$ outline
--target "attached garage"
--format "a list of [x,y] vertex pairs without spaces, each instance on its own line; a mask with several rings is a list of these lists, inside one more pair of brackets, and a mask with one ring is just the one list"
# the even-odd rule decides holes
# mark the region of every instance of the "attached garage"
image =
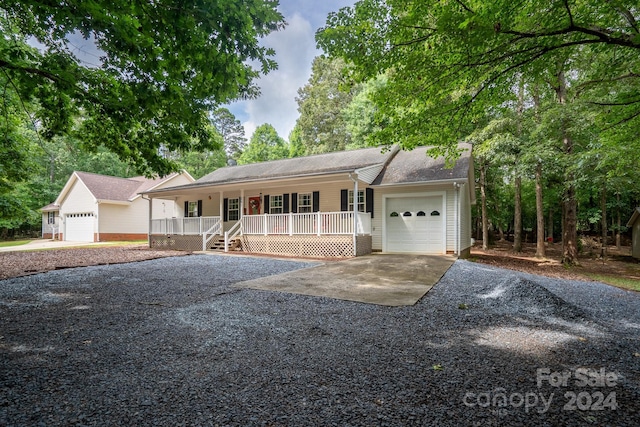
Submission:
[[386,246],[383,250],[387,252],[431,254],[446,254],[446,216],[444,198],[444,194],[433,195],[405,196],[389,197],[385,198],[385,236]]
[[94,242],[94,223],[95,218],[93,213],[74,213],[65,215],[65,225],[64,240],[69,241]]

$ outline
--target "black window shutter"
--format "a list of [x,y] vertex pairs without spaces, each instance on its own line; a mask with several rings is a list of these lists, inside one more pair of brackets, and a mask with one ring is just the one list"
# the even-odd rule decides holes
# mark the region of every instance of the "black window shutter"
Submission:
[[320,201],[320,198],[319,191],[314,191],[312,194],[312,211],[314,212],[318,212],[320,209],[319,205]]
[[374,216],[374,194],[373,188],[366,188],[365,193],[365,211],[371,214],[371,218],[375,217]]
[[297,204],[298,204],[297,198],[298,194],[296,193],[291,193],[291,212],[293,213],[297,213],[297,208],[298,208]]
[[283,194],[283,213],[289,213],[289,194]]
[[228,220],[228,198],[224,198],[223,201],[223,222],[227,222]]
[[270,195],[264,195],[263,198],[263,213],[268,214],[270,213],[269,196]]
[[189,214],[188,209],[189,203],[190,202],[186,201],[184,203],[184,217],[188,217]]
[[197,203],[197,215],[198,217],[202,217],[202,200],[198,200]]
[[347,211],[348,209],[348,190],[346,189],[342,189],[341,192],[341,211]]

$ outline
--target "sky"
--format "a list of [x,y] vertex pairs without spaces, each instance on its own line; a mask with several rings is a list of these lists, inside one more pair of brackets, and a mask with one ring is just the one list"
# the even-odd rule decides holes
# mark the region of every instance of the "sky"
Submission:
[[[248,141],[257,127],[265,123],[271,124],[282,138],[287,140],[299,115],[296,102],[297,90],[306,84],[310,78],[313,59],[322,53],[316,46],[315,37],[316,30],[325,25],[328,13],[353,5],[357,0],[280,0],[278,9],[284,17],[287,24],[283,30],[272,33],[261,41],[263,45],[274,49],[276,53],[275,58],[279,68],[256,81],[261,90],[261,96],[255,100],[240,101],[224,106],[230,110],[243,125],[245,129],[245,135]],[[74,54],[86,65],[99,67],[101,53],[91,40],[85,40],[79,35],[72,35],[70,39],[70,45]],[[29,42],[36,47],[42,47],[34,38]]]
[[255,100],[239,101],[226,106],[243,124],[248,141],[257,127],[265,123],[272,124],[280,136],[287,140],[299,115],[295,99],[299,88],[307,83],[311,74],[312,60],[323,52],[316,48],[315,35],[316,30],[325,25],[328,13],[354,4],[356,0],[280,0],[279,10],[283,15],[287,24],[285,29],[271,34],[262,41],[263,45],[273,48],[276,52],[275,58],[279,68],[260,78],[256,83],[261,88],[261,96]]

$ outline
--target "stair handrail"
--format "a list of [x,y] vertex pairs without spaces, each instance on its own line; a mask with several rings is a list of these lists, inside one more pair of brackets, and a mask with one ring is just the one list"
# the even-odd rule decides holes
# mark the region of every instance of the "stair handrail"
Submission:
[[[202,251],[206,251],[206,247],[209,241],[216,235],[217,235],[221,234],[222,222],[218,219],[214,224],[214,225],[204,232],[202,236],[203,240]],[[210,234],[209,238],[207,235]]]
[[228,252],[229,244],[229,242],[237,236],[242,230],[242,220],[240,220],[236,222],[233,227],[224,233],[224,252]]

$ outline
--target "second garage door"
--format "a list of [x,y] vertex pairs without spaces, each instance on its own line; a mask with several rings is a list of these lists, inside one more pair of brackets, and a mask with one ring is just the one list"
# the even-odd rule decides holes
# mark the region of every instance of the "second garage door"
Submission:
[[94,218],[93,213],[75,213],[65,215],[65,229],[64,240],[69,241],[94,242]]
[[410,197],[390,198],[386,199],[386,252],[392,252],[441,254],[446,252],[444,237],[444,225],[443,196],[429,196],[427,197]]

